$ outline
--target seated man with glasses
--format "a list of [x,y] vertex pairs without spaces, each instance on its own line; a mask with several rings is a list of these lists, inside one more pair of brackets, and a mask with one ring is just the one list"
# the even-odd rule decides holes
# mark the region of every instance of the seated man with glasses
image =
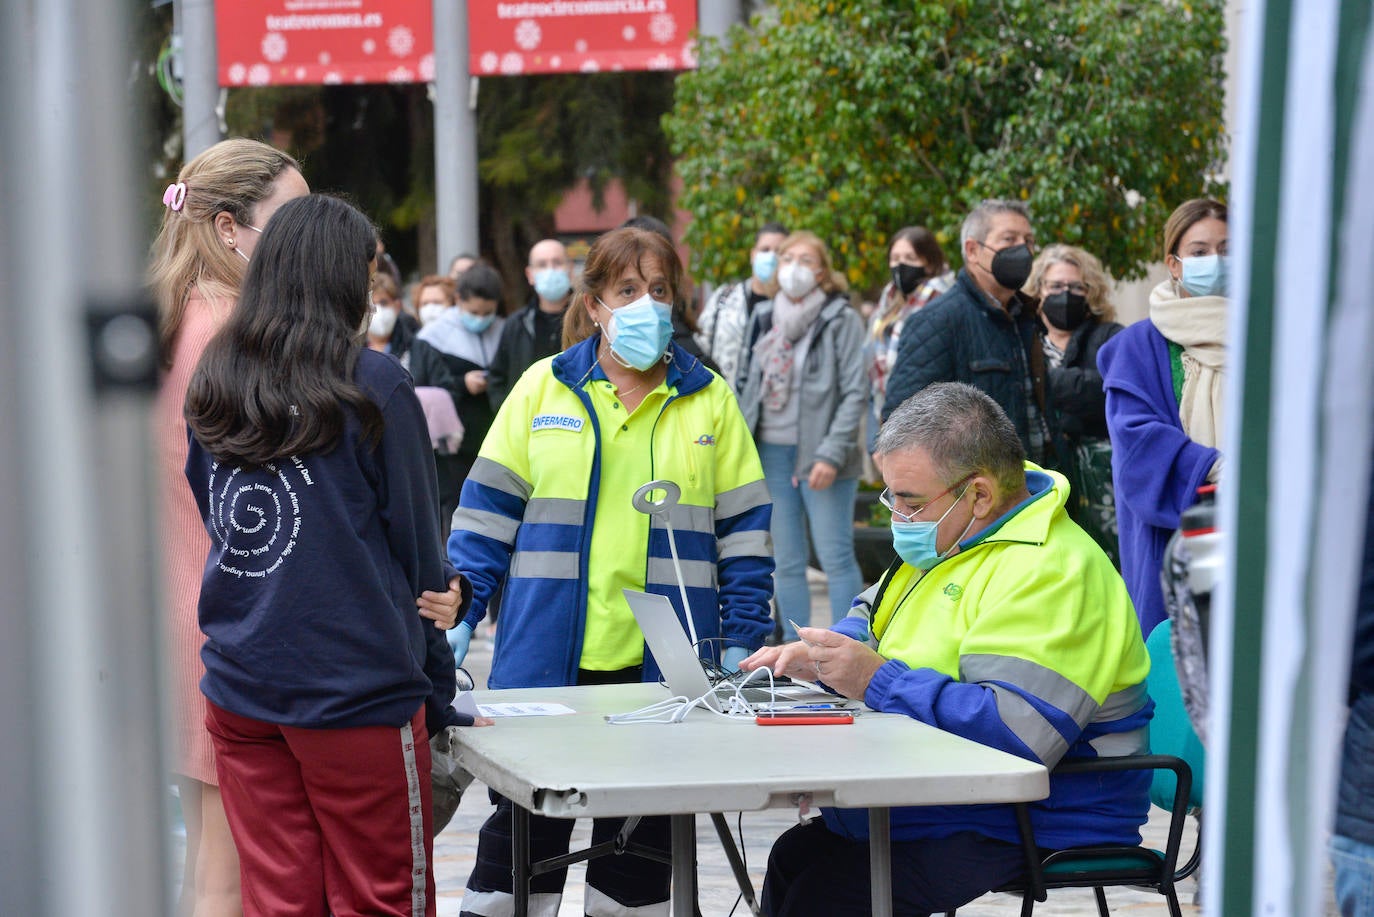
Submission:
[[[858,599],[850,616],[830,629],[801,628],[803,642],[762,649],[741,663],[742,671],[768,666],[776,673],[818,681],[881,712],[898,713],[1053,768],[1061,759],[1145,753],[1153,705],[1144,686],[1149,663],[1135,614],[1123,582],[1103,552],[1064,512],[1069,488],[1064,477],[1025,461],[1019,437],[1003,410],[987,395],[963,383],[936,383],[898,406],[883,427],[877,442],[898,563]],[[894,913],[943,914],[1023,874],[1026,865],[1013,809],[1009,804],[895,808],[891,814]],[[822,808],[823,818],[792,828],[778,839],[770,856],[763,894],[764,912],[773,916],[868,914],[870,893],[866,810]],[[1049,798],[1030,805],[1036,843],[1046,849],[1137,842],[1148,811],[1149,772],[1052,777]]]

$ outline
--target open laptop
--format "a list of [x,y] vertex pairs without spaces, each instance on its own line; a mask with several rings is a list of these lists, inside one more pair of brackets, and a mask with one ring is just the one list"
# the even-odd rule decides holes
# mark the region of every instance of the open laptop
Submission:
[[[691,698],[706,697],[706,703],[716,710],[724,712],[737,687],[728,683],[712,686],[671,602],[667,597],[623,588],[626,599],[670,691],[674,694]],[[782,706],[812,700],[843,701],[812,687],[786,680],[769,689],[765,676],[757,676],[764,680],[741,690],[741,696],[751,704]]]

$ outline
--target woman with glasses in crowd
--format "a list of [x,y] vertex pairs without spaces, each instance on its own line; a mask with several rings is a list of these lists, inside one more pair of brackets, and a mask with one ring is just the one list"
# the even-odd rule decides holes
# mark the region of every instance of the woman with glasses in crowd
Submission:
[[1036,257],[1025,291],[1040,300],[1040,316],[1045,332],[1041,340],[1047,371],[1048,401],[1055,418],[1052,427],[1060,431],[1067,451],[1065,472],[1072,482],[1068,507],[1072,517],[1102,546],[1114,563],[1118,563],[1117,531],[1111,476],[1111,451],[1106,422],[1106,400],[1096,358],[1101,347],[1122,329],[1109,298],[1109,280],[1097,257],[1079,248],[1063,244],[1050,245]]

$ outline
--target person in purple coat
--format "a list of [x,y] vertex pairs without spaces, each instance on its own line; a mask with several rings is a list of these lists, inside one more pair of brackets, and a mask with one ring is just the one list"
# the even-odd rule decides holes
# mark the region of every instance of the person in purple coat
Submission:
[[1160,578],[1166,543],[1179,524],[1182,511],[1195,502],[1197,487],[1217,481],[1221,467],[1222,395],[1225,361],[1228,230],[1226,205],[1210,199],[1193,199],[1179,206],[1166,223],[1164,234],[1165,263],[1171,277],[1151,291],[1149,319],[1130,326],[1103,345],[1097,357],[1106,395],[1106,419],[1113,450],[1112,465],[1120,543],[1121,570],[1145,635],[1167,616]]

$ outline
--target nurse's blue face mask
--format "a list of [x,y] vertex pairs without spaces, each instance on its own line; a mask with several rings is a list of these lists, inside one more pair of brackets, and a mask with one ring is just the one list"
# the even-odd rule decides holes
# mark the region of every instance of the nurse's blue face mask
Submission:
[[617,309],[612,309],[599,299],[596,301],[610,312],[610,320],[602,329],[609,346],[613,357],[623,366],[644,372],[654,366],[663,356],[672,337],[672,305],[654,299],[646,293],[634,301]]

